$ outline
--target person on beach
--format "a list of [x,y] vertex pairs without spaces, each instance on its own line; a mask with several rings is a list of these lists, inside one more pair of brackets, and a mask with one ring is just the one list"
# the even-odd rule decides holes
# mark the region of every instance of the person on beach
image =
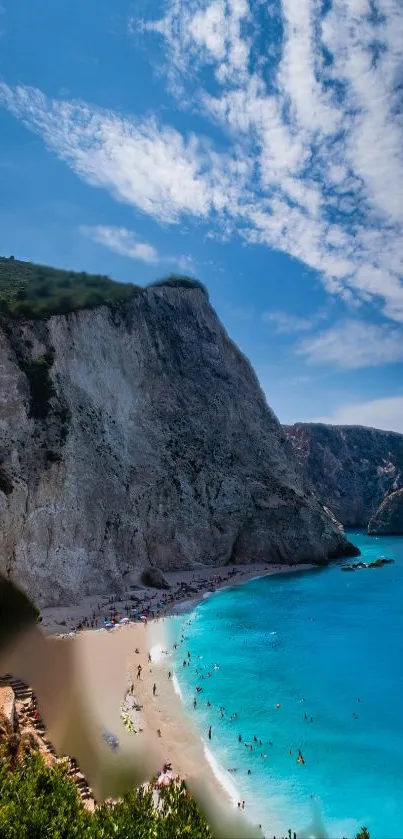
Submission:
[[208,731],[208,739],[211,740],[212,736],[212,728],[210,724]]
[[171,680],[172,676],[172,674],[170,670],[168,673],[168,680]]
[[152,654],[148,653],[148,662],[151,663],[152,661],[151,655]]
[[137,668],[137,679],[139,680],[141,677],[142,670],[142,666],[139,664]]
[[193,701],[193,708],[196,709],[197,705],[197,701],[195,698]]
[[153,685],[153,696],[155,696],[156,695],[157,687],[155,682]]

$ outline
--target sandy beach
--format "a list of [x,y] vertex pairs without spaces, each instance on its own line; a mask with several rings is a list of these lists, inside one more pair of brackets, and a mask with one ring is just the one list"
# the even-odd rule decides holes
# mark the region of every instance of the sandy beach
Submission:
[[[111,596],[86,597],[80,605],[50,607],[42,610],[42,628],[45,634],[59,635],[76,634],[77,641],[109,635],[108,640],[116,639],[116,651],[124,637],[129,640],[130,653],[126,669],[126,684],[120,685],[117,692],[124,704],[126,727],[134,728],[133,737],[151,737],[160,758],[160,772],[168,765],[168,776],[179,776],[189,782],[192,789],[207,789],[212,808],[217,812],[222,804],[230,804],[237,810],[238,794],[231,775],[225,767],[219,767],[206,744],[201,737],[184,711],[174,671],[174,663],[164,619],[171,615],[194,607],[206,593],[247,582],[252,579],[268,575],[283,574],[312,569],[311,565],[289,566],[271,566],[259,564],[232,568],[206,568],[165,574],[171,589],[163,591],[143,586],[132,586],[124,597],[115,598]],[[112,618],[127,617],[130,621],[106,632],[103,621]],[[147,620],[131,620],[133,612],[147,616]],[[187,655],[185,642],[183,650]]]
[[314,565],[269,565],[260,563],[256,564],[217,567],[209,566],[188,570],[167,572],[164,575],[170,585],[170,590],[162,590],[139,584],[131,585],[125,593],[114,596],[110,594],[94,595],[83,597],[77,604],[45,607],[41,611],[41,628],[45,635],[58,635],[82,629],[95,628],[103,628],[105,620],[118,615],[131,619],[134,615],[145,615],[150,619],[160,618],[180,612],[188,603],[190,609],[208,593],[230,586],[238,585],[258,577],[299,572],[314,569]]

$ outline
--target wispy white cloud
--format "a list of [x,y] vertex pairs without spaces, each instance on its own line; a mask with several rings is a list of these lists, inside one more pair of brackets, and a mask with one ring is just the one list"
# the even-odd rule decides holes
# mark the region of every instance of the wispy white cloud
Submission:
[[155,247],[145,242],[140,242],[136,240],[132,232],[125,228],[111,227],[98,225],[96,226],[83,226],[79,229],[83,234],[90,238],[94,241],[105,246],[119,254],[151,264],[156,264],[160,261],[160,257]]
[[[240,231],[248,240],[284,250],[321,273],[327,290],[347,300],[371,300],[382,305],[385,316],[403,322],[403,257],[401,246],[403,227],[403,156],[400,77],[403,22],[399,0],[377,0],[378,16],[370,0],[333,0],[324,15],[315,0],[283,0],[270,7],[270,19],[264,20],[264,4],[253,4],[240,0],[236,31],[238,41],[243,42],[242,74],[234,73],[227,54],[228,73],[222,73],[223,38],[215,57],[210,49],[208,63],[215,67],[216,89],[204,79],[197,89],[198,101],[202,102],[205,114],[221,124],[231,135],[236,146],[242,145],[246,160],[253,153],[253,176],[237,207]],[[220,8],[220,33],[225,31],[233,17],[233,4],[222,1],[211,4],[206,0],[167,0],[165,18],[149,26],[164,37],[172,64],[190,89],[197,87],[191,68],[208,60],[201,46],[203,25],[206,39],[212,10]],[[280,16],[284,34],[278,63],[268,63],[264,55],[276,55],[275,35],[270,43],[273,16]],[[259,16],[260,27],[255,17],[255,43],[251,38],[252,9]],[[194,20],[198,21],[197,39],[193,32]]]
[[305,318],[299,317],[287,312],[275,311],[277,312],[263,312],[262,319],[266,322],[273,325],[278,333],[291,334],[310,330],[315,326],[316,320],[312,318]]
[[322,332],[301,342],[297,350],[297,354],[303,357],[309,364],[320,365],[332,365],[346,369],[357,369],[369,366],[380,366],[386,364],[403,362],[403,348],[402,331],[398,326],[392,327],[385,324],[374,324],[360,320],[350,319],[337,324]]
[[172,127],[159,125],[155,119],[139,120],[125,118],[111,112],[98,109],[80,101],[67,102],[49,99],[36,89],[18,87],[13,89],[0,82],[0,102],[31,129],[42,135],[47,145],[82,178],[91,185],[108,189],[120,200],[133,205],[148,214],[164,222],[177,222],[181,214],[186,213],[203,218],[220,209],[226,204],[236,181],[235,163],[214,153],[208,142],[191,134],[186,139]]
[[334,411],[332,415],[315,417],[310,421],[317,422],[321,422],[333,424],[361,425],[403,433],[403,395],[382,398],[341,406]]
[[139,241],[134,232],[124,227],[108,226],[101,225],[89,226],[83,226],[80,227],[80,232],[94,241],[109,248],[119,254],[151,265],[164,264],[175,264],[182,270],[192,270],[193,265],[190,256],[182,255],[177,257],[170,255],[163,255],[151,244],[143,241]]
[[[202,220],[227,237],[236,231],[244,240],[284,251],[318,271],[328,292],[350,303],[372,302],[388,318],[403,323],[403,168],[401,66],[403,19],[399,0],[332,0],[328,5],[309,0],[277,0],[277,4],[251,3],[246,0],[165,0],[165,12],[159,21],[131,21],[131,30],[141,31],[144,38],[160,38],[165,48],[167,76],[183,107],[201,110],[207,122],[221,125],[227,139],[225,147],[191,133],[187,135],[152,118],[127,117],[82,102],[49,100],[36,90],[0,86],[0,101],[30,128],[41,134],[49,147],[89,184],[108,189],[115,197],[166,223],[176,223],[186,217]],[[279,45],[276,15],[280,20],[284,38]]]

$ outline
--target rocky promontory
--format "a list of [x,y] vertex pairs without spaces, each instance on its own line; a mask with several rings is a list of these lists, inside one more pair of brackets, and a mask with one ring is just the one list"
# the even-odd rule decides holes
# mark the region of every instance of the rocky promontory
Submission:
[[368,533],[371,535],[403,535],[403,488],[390,494],[384,499],[371,519],[368,526]]
[[119,304],[104,305],[30,319],[20,307],[18,317],[0,316],[0,394],[1,416],[0,468],[0,570],[25,588],[41,604],[74,602],[86,594],[122,590],[153,566],[166,570],[250,562],[285,563],[324,563],[331,557],[354,554],[337,521],[316,497],[299,470],[281,426],[268,405],[249,362],[228,337],[200,285],[190,283],[169,283],[140,290]]
[[337,426],[314,423],[297,423],[284,427],[292,450],[306,479],[319,499],[331,509],[335,516],[345,527],[367,528],[369,521],[385,497],[403,486],[403,434],[359,426]]

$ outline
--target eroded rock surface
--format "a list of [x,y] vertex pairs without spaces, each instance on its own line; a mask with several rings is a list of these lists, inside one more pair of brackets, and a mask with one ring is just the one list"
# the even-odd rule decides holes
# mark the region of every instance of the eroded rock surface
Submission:
[[311,423],[299,423],[285,428],[293,452],[305,476],[318,498],[330,508],[336,517],[346,527],[366,528],[371,518],[386,495],[403,487],[403,435],[396,433],[359,426],[335,426]]
[[0,570],[20,584],[41,604],[74,602],[85,594],[121,590],[129,576],[155,565],[162,570],[246,562],[320,562],[350,550],[340,527],[306,485],[294,463],[283,429],[267,404],[250,364],[228,337],[202,289],[162,287],[142,290],[134,299],[112,309],[104,307],[51,317],[46,321],[0,321]]
[[385,498],[379,506],[376,512],[369,522],[368,531],[369,535],[403,535],[403,488],[392,493]]

